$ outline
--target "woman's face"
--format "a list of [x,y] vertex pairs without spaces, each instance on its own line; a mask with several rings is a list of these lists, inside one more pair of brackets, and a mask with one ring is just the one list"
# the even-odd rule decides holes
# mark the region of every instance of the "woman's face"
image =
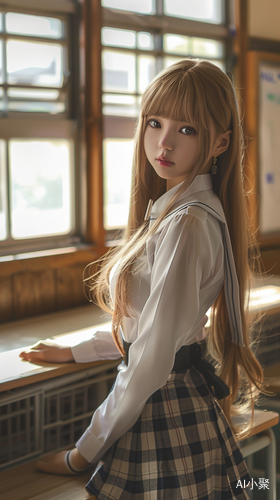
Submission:
[[[186,122],[180,122],[156,116],[148,116],[146,130],[144,136],[144,147],[147,158],[150,163],[160,177],[167,180],[167,190],[182,182],[193,168],[198,157],[199,149],[199,130]],[[210,163],[201,173],[205,173],[210,170],[211,164],[211,158]]]

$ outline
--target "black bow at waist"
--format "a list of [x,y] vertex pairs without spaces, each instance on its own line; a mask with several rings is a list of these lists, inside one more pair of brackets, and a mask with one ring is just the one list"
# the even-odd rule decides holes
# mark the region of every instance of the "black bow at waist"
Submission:
[[[194,366],[203,376],[209,388],[213,388],[215,395],[218,400],[223,399],[229,395],[230,393],[229,387],[222,381],[222,379],[215,374],[215,370],[212,364],[202,358],[201,344],[195,343],[187,346],[182,346],[176,354],[172,371],[179,372],[186,371]],[[128,365],[130,343],[123,340],[124,355],[123,359],[126,366]]]

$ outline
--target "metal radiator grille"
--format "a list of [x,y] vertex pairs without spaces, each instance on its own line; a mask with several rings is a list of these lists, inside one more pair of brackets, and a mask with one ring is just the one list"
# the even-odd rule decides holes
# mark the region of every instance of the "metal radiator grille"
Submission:
[[116,374],[115,368],[105,370],[98,366],[84,373],[80,372],[34,386],[29,392],[25,389],[12,392],[1,398],[0,403],[0,470],[7,468],[45,453],[62,449],[73,446],[88,426],[94,411],[106,397],[114,381]]
[[11,464],[17,462],[22,456],[31,457],[40,450],[40,437],[38,431],[38,425],[40,418],[40,409],[42,402],[42,394],[39,393],[36,395],[15,401],[0,406],[0,464],[7,463]]
[[45,395],[44,402],[44,451],[47,452],[55,449],[59,449],[72,445],[77,441],[89,424],[94,410],[100,405],[107,395],[110,389],[115,376],[109,375],[98,378],[94,385],[84,385],[84,383],[75,384],[63,391],[62,389],[49,392]]

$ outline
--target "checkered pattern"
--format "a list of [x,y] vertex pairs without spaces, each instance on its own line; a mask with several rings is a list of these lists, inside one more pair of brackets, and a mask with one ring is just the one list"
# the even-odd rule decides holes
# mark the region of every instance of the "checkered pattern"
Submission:
[[204,378],[194,367],[185,373],[172,372],[166,385],[152,395],[148,400],[140,416],[134,426],[113,445],[103,458],[104,464],[98,467],[86,487],[89,492],[102,500],[225,500],[234,499],[243,500],[249,498],[244,489],[236,486],[239,479],[247,484],[250,479],[245,463],[225,417],[216,401],[210,393]]

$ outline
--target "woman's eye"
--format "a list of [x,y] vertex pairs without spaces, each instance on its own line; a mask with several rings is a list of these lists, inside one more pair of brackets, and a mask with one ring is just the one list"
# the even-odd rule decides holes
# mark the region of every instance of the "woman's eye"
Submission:
[[148,122],[149,125],[153,128],[160,128],[160,124],[157,120],[153,119],[150,119]]
[[195,131],[192,127],[188,126],[186,126],[180,129],[182,130],[180,130],[183,134],[187,135],[191,135],[195,133]]

